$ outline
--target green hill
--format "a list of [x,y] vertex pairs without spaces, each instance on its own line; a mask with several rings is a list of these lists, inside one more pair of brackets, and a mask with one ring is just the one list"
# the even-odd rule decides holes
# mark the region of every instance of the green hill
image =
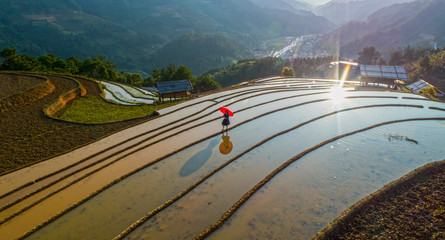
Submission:
[[193,73],[200,74],[212,68],[219,67],[224,67],[232,64],[239,59],[243,59],[251,57],[251,53],[247,51],[246,47],[238,43],[227,37],[218,35],[207,35],[185,34],[169,42],[156,53],[151,61],[154,68],[160,68],[171,63],[187,66]]
[[69,10],[62,10],[49,8],[45,10],[29,10],[23,11],[19,3],[16,5],[7,5],[2,1],[0,7],[1,11],[0,18],[0,34],[2,37],[0,41],[0,50],[6,47],[17,48],[19,52],[25,53],[36,56],[53,53],[62,58],[66,58],[70,56],[75,56],[83,59],[97,55],[105,56],[114,61],[124,68],[137,68],[137,62],[142,61],[146,55],[154,52],[153,46],[158,46],[164,42],[159,36],[152,35],[134,31],[128,28],[121,26],[86,13]]
[[[326,32],[333,27],[332,23],[321,17],[306,13],[302,15],[302,10],[282,10],[258,6],[247,0],[204,1],[200,0],[135,0],[131,1],[111,0],[77,0],[61,1],[51,0],[41,1],[19,0],[1,0],[0,5],[0,48],[16,48],[18,52],[38,56],[48,54],[54,54],[62,58],[73,56],[83,59],[101,55],[116,62],[120,67],[129,71],[138,70],[149,72],[151,67],[162,65],[151,61],[159,59],[159,55],[167,52],[161,47],[182,35],[189,34],[221,35],[226,42],[231,40],[245,46],[238,52],[234,52],[229,58],[244,56],[246,51],[250,51],[265,40],[276,37],[291,36]],[[208,59],[216,59],[215,51],[211,50],[197,55],[208,55]],[[224,55],[224,60],[214,62],[216,68],[228,62]],[[175,55],[168,55],[165,59],[174,59]],[[191,62],[190,66],[201,64],[198,62]]]

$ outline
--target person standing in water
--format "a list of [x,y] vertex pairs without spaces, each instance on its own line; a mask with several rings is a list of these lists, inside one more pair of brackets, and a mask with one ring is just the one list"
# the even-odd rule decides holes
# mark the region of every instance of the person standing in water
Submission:
[[230,125],[229,115],[228,111],[225,111],[224,116],[223,114],[224,120],[223,118],[222,124],[223,126],[222,131],[224,131],[224,127],[226,127],[226,130],[228,130],[228,126]]

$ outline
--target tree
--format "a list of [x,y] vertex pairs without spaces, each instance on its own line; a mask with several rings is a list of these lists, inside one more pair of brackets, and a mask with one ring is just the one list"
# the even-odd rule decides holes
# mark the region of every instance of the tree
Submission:
[[196,84],[196,80],[193,75],[191,71],[186,67],[184,66],[180,66],[176,71],[172,78],[172,80],[189,80],[193,86],[194,85]]
[[219,83],[218,83],[208,76],[200,76],[196,79],[196,83],[194,86],[194,90],[197,92],[204,92],[220,88],[221,87]]
[[388,64],[394,66],[402,65],[404,64],[403,53],[400,51],[397,51],[390,53],[389,60],[388,59]]
[[135,73],[133,74],[128,74],[127,81],[128,84],[135,86],[140,86],[138,87],[142,86],[143,82],[143,80],[140,74]]
[[431,60],[429,56],[427,56],[423,57],[419,62],[419,66],[421,67],[422,72],[427,73],[425,72],[429,72],[432,69]]
[[66,70],[67,65],[65,61],[59,58],[55,55],[54,54],[50,54],[48,55],[44,55],[37,58],[40,64],[39,70],[45,72],[52,71],[61,72],[65,72]]
[[437,92],[435,88],[432,86],[427,86],[429,87],[422,88],[418,93],[423,95],[429,98],[436,100],[438,100],[436,96],[437,96]]
[[6,49],[3,49],[0,53],[0,57],[2,58],[6,58],[4,59],[12,57],[16,55],[16,49],[4,48]]
[[39,65],[39,62],[33,57],[26,54],[22,55],[16,55],[10,56],[7,58],[5,58],[0,68],[1,70],[20,71],[32,71],[36,69]]
[[186,67],[184,66],[180,66],[173,75],[172,80],[191,80],[193,79],[193,75],[191,71]]
[[88,59],[84,61],[83,62],[79,69],[79,73],[87,76],[93,78],[99,77],[99,71],[100,63],[91,59]]
[[0,53],[0,57],[3,58],[2,64],[0,66],[0,70],[21,71],[30,71],[35,70],[38,66],[39,64],[37,60],[31,56],[27,55],[28,54],[21,55],[17,55],[16,53],[16,49],[4,48]]
[[67,72],[68,66],[66,62],[62,59],[58,58],[54,63],[53,67],[53,71],[58,72],[62,72],[60,73]]
[[145,79],[144,80],[142,86],[145,87],[155,87],[156,85],[156,83],[153,77],[151,76],[149,76]]
[[81,60],[77,58],[72,56],[73,57],[69,57],[66,62],[67,66],[66,67],[67,72],[71,73],[72,74],[78,74],[79,72],[79,70],[82,65],[82,60]]
[[282,75],[284,76],[291,77],[295,76],[293,68],[288,67],[284,67],[282,71]]
[[117,72],[114,68],[116,66],[112,61],[107,59],[103,57],[95,57],[92,59],[88,59],[84,61],[79,69],[79,73],[85,75],[86,75],[92,78],[108,80],[113,81],[118,81],[119,76]]
[[359,52],[357,61],[361,64],[374,65],[380,64],[384,61],[379,52],[372,46],[368,47],[366,47],[360,52]]
[[162,82],[163,81],[170,81],[172,80],[174,75],[176,72],[176,65],[171,63],[166,67],[161,69]]
[[409,46],[405,48],[404,53],[404,59],[406,63],[411,63],[409,62],[415,61],[415,50]]
[[156,83],[161,81],[163,80],[162,78],[162,74],[160,70],[158,69],[154,69],[152,72],[151,77],[152,77],[154,82]]

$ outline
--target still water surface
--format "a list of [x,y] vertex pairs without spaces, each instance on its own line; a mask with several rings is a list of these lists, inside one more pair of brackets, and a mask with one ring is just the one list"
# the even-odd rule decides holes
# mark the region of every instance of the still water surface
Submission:
[[[279,232],[284,239],[299,233],[303,239],[312,236],[351,204],[411,170],[428,162],[442,160],[445,156],[437,139],[444,139],[445,129],[443,122],[410,122],[385,126],[346,138],[324,147],[298,161],[275,178],[258,193],[220,230],[210,237],[215,238],[225,238],[230,235],[236,238],[267,238]],[[33,234],[28,239],[110,239],[150,211],[171,198],[209,172],[248,148],[277,133],[309,120],[337,110],[380,104],[411,104],[431,106],[442,106],[438,103],[415,100],[401,100],[403,94],[373,93],[348,93],[357,96],[397,96],[393,99],[369,98],[345,99],[340,102],[330,101],[317,102],[277,112],[254,120],[229,131],[233,148],[229,154],[222,154],[219,150],[223,135],[206,140],[169,157],[125,179]],[[324,117],[273,139],[242,156],[216,174],[178,201],[148,221],[128,236],[132,239],[190,239],[214,222],[245,193],[274,169],[300,152],[332,137],[381,122],[416,117],[445,117],[444,113],[423,108],[379,106],[342,112]],[[264,107],[270,109],[329,97],[328,93],[293,99],[287,99]],[[233,104],[233,108],[238,109],[257,103],[255,98]],[[261,113],[261,109],[255,108],[241,112],[241,116],[254,116]],[[405,136],[418,142],[402,141]],[[258,102],[268,101],[266,96]]]
[[355,202],[415,169],[428,163],[445,159],[445,148],[440,144],[445,138],[445,121],[420,121],[387,125],[342,139],[325,146],[300,159],[282,172],[258,192],[218,231],[211,235],[210,239],[309,239]]

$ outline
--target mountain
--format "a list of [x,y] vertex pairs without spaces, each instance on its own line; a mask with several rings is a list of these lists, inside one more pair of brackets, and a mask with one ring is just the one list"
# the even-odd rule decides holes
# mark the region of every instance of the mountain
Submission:
[[445,30],[443,27],[445,23],[445,18],[442,16],[445,11],[445,2],[442,0],[419,0],[419,1],[397,4],[384,8],[372,14],[364,22],[352,22],[335,30],[330,33],[323,36],[320,48],[330,50],[340,47],[340,51],[343,56],[350,57],[355,57],[360,50],[367,46],[375,46],[383,55],[387,55],[390,51],[399,50],[405,46],[418,47],[441,47],[445,46]]
[[25,53],[35,56],[53,53],[62,58],[73,56],[83,59],[98,55],[105,56],[118,63],[125,68],[137,68],[137,63],[143,61],[147,54],[154,53],[155,47],[163,44],[166,40],[158,35],[136,31],[132,29],[96,16],[82,11],[76,1],[58,1],[54,0],[40,1],[29,1],[19,0],[9,1],[0,1],[0,48],[10,47],[17,48],[20,53]]
[[291,11],[298,12],[304,15],[306,14],[313,15],[312,11],[313,7],[307,3],[301,1],[291,0],[249,0],[256,5],[264,8],[275,9],[286,10]]
[[286,36],[297,36],[312,33],[322,33],[331,30],[334,25],[324,18],[316,16],[305,11],[293,10],[287,10],[272,8],[262,7],[248,0],[191,0],[185,1],[175,0],[170,0],[156,6],[156,8],[147,9],[147,13],[144,18],[137,22],[135,28],[142,31],[153,32],[159,32],[162,36],[174,37],[180,34],[187,33],[199,33],[224,34],[231,37],[235,40],[247,42],[260,42],[267,39]]
[[248,51],[246,47],[227,37],[218,35],[185,34],[169,42],[153,55],[153,60],[149,62],[155,64],[151,68],[161,68],[171,63],[187,66],[194,74],[201,74],[210,69],[224,67],[232,64],[238,60],[252,57],[252,54]]
[[[307,4],[313,7],[316,6],[322,5],[327,3],[328,2],[330,1],[328,0],[299,0],[297,1],[302,2]],[[298,0],[293,0],[296,1]]]
[[[19,53],[25,53],[35,56],[52,53],[62,58],[72,56],[87,58],[99,55],[108,57],[124,69],[150,71],[150,66],[157,66],[154,62],[163,51],[163,47],[183,34],[219,35],[228,38],[250,50],[269,39],[281,37],[323,33],[333,29],[334,24],[322,17],[317,16],[305,10],[307,5],[291,0],[279,0],[283,7],[273,7],[254,3],[248,0],[134,0],[130,1],[116,0],[68,0],[64,1],[54,0],[37,1],[25,0],[1,0],[0,5],[0,49],[7,47],[17,48]],[[190,64],[199,65],[203,58],[196,58]],[[227,58],[246,55],[244,50]],[[214,67],[219,67],[226,62],[226,58]],[[216,54],[210,50],[207,54]],[[209,56],[215,59],[219,56]],[[167,58],[174,59],[174,55]]]
[[380,9],[394,4],[413,1],[414,0],[349,0],[333,0],[323,5],[316,7],[315,12],[317,15],[322,16],[339,25],[342,25],[351,21],[362,21],[366,19],[369,15]]

